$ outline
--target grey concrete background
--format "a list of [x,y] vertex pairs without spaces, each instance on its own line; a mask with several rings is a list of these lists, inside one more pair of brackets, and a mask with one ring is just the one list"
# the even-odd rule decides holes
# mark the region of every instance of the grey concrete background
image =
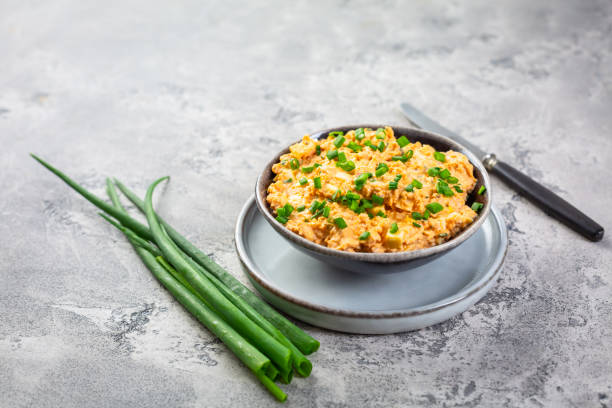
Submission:
[[612,245],[610,241],[612,166],[612,2],[600,1],[351,2],[199,2],[83,2],[62,0],[53,2],[7,1],[0,2],[0,192],[0,407],[67,407],[272,406],[276,405],[242,365],[172,300],[145,270],[124,240],[96,216],[97,211],[27,156],[34,150],[99,194],[104,194],[104,176],[115,175],[141,192],[154,177],[169,174],[173,178],[159,202],[159,211],[233,273],[243,279],[232,243],[234,221],[243,203],[252,192],[257,172],[278,148],[312,130],[355,122],[406,123],[396,107],[405,99],[540,180],[599,221],[609,230],[603,242],[592,244],[550,219],[495,179],[495,203],[504,213],[511,243],[501,280],[488,296],[467,312],[443,324],[416,332],[384,336],[346,335],[304,326],[322,342],[312,377],[287,385],[289,407],[481,406],[486,407],[612,407]]

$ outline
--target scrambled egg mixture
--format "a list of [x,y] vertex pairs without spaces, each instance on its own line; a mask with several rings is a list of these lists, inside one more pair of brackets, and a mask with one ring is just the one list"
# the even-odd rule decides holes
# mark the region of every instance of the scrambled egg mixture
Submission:
[[431,146],[411,141],[404,136],[396,138],[391,127],[375,129],[361,128],[347,132],[331,132],[326,140],[316,141],[305,135],[301,142],[290,146],[290,152],[281,156],[279,162],[273,165],[272,170],[276,175],[268,190],[267,201],[277,215],[277,220],[294,232],[313,242],[338,250],[368,252],[386,252],[407,251],[430,247],[448,241],[471,223],[478,214],[466,204],[466,196],[476,185],[472,166],[465,155],[454,151],[438,152]]

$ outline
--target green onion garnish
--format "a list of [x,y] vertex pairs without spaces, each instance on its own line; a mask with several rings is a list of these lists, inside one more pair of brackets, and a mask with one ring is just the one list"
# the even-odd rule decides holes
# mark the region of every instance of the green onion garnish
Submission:
[[448,185],[447,183],[441,180],[439,180],[436,186],[436,191],[440,194],[445,195],[443,196],[450,197],[454,195],[454,194],[452,190]]
[[352,161],[347,161],[341,162],[339,161],[336,165],[336,166],[341,168],[346,171],[349,172],[355,169],[356,166],[354,162]]
[[382,141],[381,141],[378,146],[378,150],[381,152],[383,152],[385,150],[386,146],[386,144]]
[[346,222],[345,221],[342,217],[338,217],[333,220],[335,225],[339,228],[342,229],[346,228],[347,226]]
[[307,184],[308,183],[308,179],[304,177],[303,177],[299,180],[299,184],[302,185],[302,186]]
[[285,217],[280,215],[276,217],[276,220],[281,223],[284,224],[286,224],[288,221],[289,220]]
[[363,198],[362,200],[361,198],[361,207],[364,209],[368,209],[373,207],[373,205],[371,201],[367,199]]
[[450,184],[455,184],[459,181],[458,178],[454,177],[450,176],[452,177],[449,177],[446,181]]
[[309,209],[310,213],[315,213],[316,211],[322,203],[315,199],[312,203]]
[[426,209],[424,213],[422,215],[422,219],[424,220],[428,220],[430,216],[430,214],[429,210]]
[[308,173],[312,172],[315,168],[315,166],[309,166],[307,167],[302,167],[301,170],[303,173]]
[[349,142],[347,145],[348,149],[349,148],[354,152],[360,152],[363,148],[364,147],[360,145],[353,141]]
[[298,169],[300,164],[299,162],[296,158],[292,158],[289,162],[290,166],[290,168],[294,170]]
[[408,192],[413,192],[414,190],[414,186],[411,184],[410,184],[406,186],[404,190]]
[[401,174],[395,176],[394,180],[389,183],[388,187],[390,190],[394,190],[398,188],[398,183],[402,176]]
[[338,155],[338,162],[345,162],[347,160],[346,155],[344,152],[339,152]]
[[378,128],[376,132],[376,139],[384,139],[386,134],[385,130],[382,128]]
[[389,232],[393,234],[397,232],[398,230],[398,226],[396,222],[392,223],[391,227],[389,231]]
[[413,222],[412,225],[418,228],[421,228],[421,225],[415,222]]
[[445,180],[449,178],[451,175],[450,171],[448,169],[444,169],[440,171],[439,176],[441,178]]
[[441,233],[437,236],[442,237],[444,237],[448,236],[448,233]]
[[332,201],[336,201],[336,200],[341,194],[341,190],[339,189],[337,190],[336,191],[332,196],[332,198],[331,196]]
[[355,139],[357,140],[361,140],[365,137],[365,133],[363,128],[359,128],[355,130]]
[[389,169],[387,165],[384,163],[379,163],[376,169],[375,174],[376,177],[379,177],[386,173]]
[[356,212],[359,207],[359,200],[354,200],[350,202],[349,209]]
[[402,135],[396,141],[400,147],[403,147],[409,144],[410,144],[410,142],[407,137]]
[[412,150],[408,150],[408,152],[404,155],[406,156],[408,160],[412,158],[414,153],[414,151]]
[[340,135],[341,136],[337,136],[334,140],[333,143],[336,148],[339,148],[344,144],[345,140],[344,136]]
[[482,195],[486,190],[486,188],[483,184],[479,189],[478,191],[478,195]]
[[330,160],[331,160],[338,157],[338,151],[336,150],[331,150],[326,153],[326,157]]
[[362,197],[360,195],[349,191],[349,192],[346,193],[346,198],[350,200],[358,200]]
[[299,212],[303,211],[306,208],[305,205],[301,205],[299,206],[298,206],[296,210]]
[[379,211],[376,215],[381,217],[383,218],[387,218],[386,214],[382,211]]
[[415,179],[414,178],[411,184],[415,187],[415,188],[420,189],[424,186],[423,185],[419,180]]
[[463,191],[459,185],[454,185],[456,186],[453,186],[456,192],[457,191],[459,193],[463,193]]
[[432,167],[434,168],[430,168],[427,170],[427,174],[432,177],[435,177],[439,175],[441,169],[438,167]]
[[321,179],[320,177],[316,177],[313,179],[314,185],[314,186],[316,189],[320,189],[321,187]]
[[441,162],[445,162],[446,160],[445,154],[440,152],[436,152],[438,151],[434,152],[434,158],[439,161]]
[[368,140],[367,139],[364,143],[364,145],[369,146],[371,150],[375,151],[378,150],[378,147],[370,141]]
[[326,218],[328,218],[330,214],[330,208],[329,206],[325,206],[323,209],[323,216]]
[[471,207],[473,211],[479,212],[484,206],[485,205],[479,202],[474,202]]
[[328,137],[332,137],[343,136],[344,134],[344,132],[342,131],[331,131],[333,132],[329,132]]
[[422,218],[422,217],[421,213],[417,212],[412,212],[412,214],[411,215],[414,220],[421,220]]
[[316,150],[316,154],[319,155],[321,154],[321,149],[320,145],[317,144],[315,150]]
[[285,180],[284,183],[290,183],[294,180],[291,178],[289,178]]
[[359,236],[359,240],[367,240],[369,237],[370,236],[370,232],[366,231],[365,231]]
[[285,212],[285,216],[288,217],[289,217],[292,212],[293,212],[294,208],[291,204],[287,203],[286,203],[284,207]]
[[392,160],[394,161],[398,161],[405,162],[409,159],[404,155],[400,155],[402,156],[395,155],[397,156],[392,156]]
[[432,213],[437,213],[443,210],[444,207],[440,204],[436,202],[433,202],[426,205],[427,210],[428,210]]
[[371,198],[373,203],[377,205],[382,205],[384,201],[384,198],[375,194],[372,194]]

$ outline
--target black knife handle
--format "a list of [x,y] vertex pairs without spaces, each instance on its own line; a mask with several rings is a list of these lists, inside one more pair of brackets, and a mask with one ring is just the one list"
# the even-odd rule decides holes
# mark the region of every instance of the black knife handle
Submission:
[[495,174],[518,192],[525,196],[549,215],[565,224],[570,228],[592,241],[599,241],[603,238],[604,232],[603,227],[566,201],[548,189],[513,167],[501,161],[497,160],[491,166],[490,171]]

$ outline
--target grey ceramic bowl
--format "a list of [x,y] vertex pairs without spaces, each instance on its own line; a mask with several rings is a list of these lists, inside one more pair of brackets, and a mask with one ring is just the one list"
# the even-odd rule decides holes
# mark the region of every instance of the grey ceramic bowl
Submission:
[[[491,204],[491,187],[489,177],[483,165],[474,154],[461,145],[450,139],[443,136],[417,129],[391,126],[397,136],[404,135],[412,141],[419,141],[424,144],[429,144],[439,151],[455,150],[466,155],[474,167],[474,175],[477,180],[477,185],[467,199],[467,204],[471,205],[474,201],[479,201],[484,205],[475,221],[452,239],[442,244],[428,248],[411,251],[384,253],[349,252],[334,249],[314,243],[289,230],[275,219],[273,212],[266,201],[267,189],[275,176],[271,169],[273,165],[279,161],[280,156],[290,151],[288,146],[278,153],[273,158],[265,167],[257,180],[255,192],[256,203],[259,210],[270,225],[296,248],[306,254],[352,272],[370,274],[392,273],[405,271],[429,262],[457,247],[468,239],[479,229],[490,212]],[[332,131],[347,131],[362,127],[376,129],[385,125],[368,125],[346,126],[315,132],[310,136],[314,139],[324,139]],[[486,194],[478,195],[477,190],[484,185],[486,189]]]

